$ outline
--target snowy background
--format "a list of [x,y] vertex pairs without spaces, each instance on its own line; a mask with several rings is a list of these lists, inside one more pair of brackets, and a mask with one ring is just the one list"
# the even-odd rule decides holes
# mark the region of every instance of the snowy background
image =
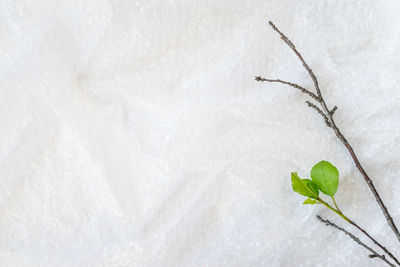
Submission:
[[253,266],[382,266],[383,262],[367,257],[368,253],[343,234],[316,221],[315,214],[321,214],[361,235],[322,207],[300,205],[304,198],[291,191],[290,172],[295,170],[305,179],[314,164],[324,158],[338,167],[341,181],[336,198],[343,211],[400,256],[400,245],[389,228],[371,194],[344,147],[315,112],[304,105],[306,97],[290,87],[254,82],[254,75],[291,80],[312,89],[312,83],[296,57],[266,24],[270,19],[292,39],[316,73],[329,106],[337,105],[336,120],[358,154],[396,221],[400,226],[399,167],[400,137],[400,2],[396,0],[339,1],[259,0],[242,1],[222,0],[217,1],[93,0],[82,1],[16,0],[0,0],[0,266],[88,267]]

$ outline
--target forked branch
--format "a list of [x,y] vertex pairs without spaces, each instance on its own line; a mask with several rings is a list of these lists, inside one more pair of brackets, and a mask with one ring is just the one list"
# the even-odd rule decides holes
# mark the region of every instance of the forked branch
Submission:
[[348,217],[345,215],[338,209],[333,208],[333,207],[323,200],[317,196],[316,200],[321,204],[328,208],[334,212],[350,224],[355,227],[360,231],[367,237],[376,245],[384,251],[389,257],[393,259],[398,266],[400,266],[400,261],[383,245],[374,238],[364,229]]
[[308,106],[316,110],[323,118],[327,127],[332,127],[330,122],[329,121],[328,117],[327,117],[321,109],[317,106],[309,101],[307,101],[305,102],[309,105]]
[[378,253],[373,249],[364,243],[357,237],[343,228],[340,227],[334,223],[326,219],[323,219],[321,216],[317,215],[318,220],[319,220],[324,223],[328,226],[330,226],[338,230],[343,232],[357,243],[365,248],[371,253],[369,256],[369,258],[379,258],[390,266],[395,267],[395,265],[387,260],[385,256],[386,255],[381,255]]
[[319,108],[314,104],[308,101],[307,104],[318,112],[324,120],[326,125],[332,129],[337,137],[345,146],[362,176],[373,194],[376,201],[380,207],[385,217],[387,222],[399,241],[400,241],[400,233],[380,195],[374,185],[372,181],[364,169],[359,160],[352,147],[335,123],[333,116],[334,113],[337,109],[336,105],[330,110],[327,105],[325,100],[322,95],[317,78],[309,66],[289,38],[285,35],[271,22],[268,22],[272,29],[278,33],[282,39],[296,55],[311,78],[314,84],[316,94],[315,94],[309,90],[299,86],[300,88],[296,87],[294,83],[288,82],[283,82],[279,79],[275,80],[266,79],[259,76],[255,77],[257,81],[262,81],[279,82],[284,83],[296,88],[315,99],[320,104],[321,108]]
[[289,40],[289,38],[284,35],[271,21],[269,21],[269,25],[278,33],[280,34],[281,38],[293,51],[302,63],[304,68],[305,68],[313,81],[315,89],[316,89],[317,95],[321,97],[321,92],[319,86],[318,81],[312,70],[305,61],[302,56],[297,50],[293,43]]

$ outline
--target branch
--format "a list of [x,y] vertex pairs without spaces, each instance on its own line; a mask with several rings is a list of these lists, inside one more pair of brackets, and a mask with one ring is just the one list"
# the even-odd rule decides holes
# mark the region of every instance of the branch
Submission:
[[314,83],[315,88],[317,92],[317,95],[321,97],[321,93],[317,79],[312,70],[305,61],[292,42],[270,21],[269,20],[269,25],[278,33],[280,34],[281,38],[293,51],[297,56],[302,63],[304,67],[307,71],[311,77]]
[[336,107],[335,105],[329,113],[331,116],[334,114],[337,109],[337,105]]
[[327,126],[327,127],[331,127],[331,123],[330,123],[328,118],[320,108],[319,108],[314,104],[309,101],[307,101],[305,102],[309,105],[308,106],[316,110],[323,118]]
[[395,267],[395,265],[388,261],[385,257],[385,255],[381,255],[379,254],[373,249],[364,243],[357,237],[343,228],[340,227],[334,223],[326,219],[323,219],[321,216],[317,215],[318,220],[319,220],[327,225],[337,229],[337,230],[341,231],[351,238],[357,243],[365,248],[372,253],[369,256],[369,258],[378,258],[382,260],[388,264],[390,266]]
[[327,203],[320,198],[317,198],[318,201],[325,206],[340,216],[346,221],[355,227],[359,230],[366,236],[375,244],[379,247],[388,255],[400,266],[400,262],[399,261],[386,247],[381,244],[370,235],[367,231],[362,228],[349,218],[346,216],[340,211],[335,209]]
[[269,23],[273,30],[277,32],[281,37],[281,38],[297,56],[302,63],[304,67],[313,81],[318,96],[320,100],[319,102],[322,108],[324,116],[323,117],[326,123],[325,118],[328,118],[329,125],[327,124],[334,132],[337,137],[344,145],[348,151],[352,158],[357,168],[363,177],[365,181],[368,185],[376,201],[380,207],[384,215],[389,226],[395,234],[398,240],[400,241],[400,233],[389,212],[386,206],[382,200],[379,194],[372,181],[364,169],[354,151],[354,150],[340,130],[337,126],[333,118],[333,115],[337,108],[336,106],[331,110],[329,110],[320,90],[317,78],[316,77],[312,70],[305,61],[292,42],[270,21]]
[[285,84],[295,88],[308,95],[314,99],[319,102],[320,100],[320,98],[312,92],[297,84],[285,81],[278,79],[269,79],[263,78],[259,76],[256,76],[255,79],[256,81],[265,82],[271,82],[271,83],[275,82]]
[[387,248],[382,245],[371,236],[370,236],[368,232],[355,223],[355,222],[351,220],[347,221],[352,225],[358,229],[374,243],[379,247],[388,255],[400,266],[400,262],[399,261]]

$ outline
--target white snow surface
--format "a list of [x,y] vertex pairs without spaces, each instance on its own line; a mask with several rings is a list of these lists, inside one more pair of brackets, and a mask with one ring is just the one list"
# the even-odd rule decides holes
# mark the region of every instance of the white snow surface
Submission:
[[337,166],[340,173],[340,184],[336,199],[342,210],[399,256],[400,247],[369,190],[344,147],[315,111],[306,106],[307,97],[289,86],[255,82],[254,75],[290,80],[312,89],[312,82],[299,61],[267,24],[270,19],[290,37],[318,76],[322,91],[330,107],[337,105],[336,120],[375,183],[395,221],[400,225],[400,115],[400,2],[396,0],[318,0],[251,0],[247,1],[231,0],[144,0],[67,0],[0,0],[0,266],[88,267],[253,266],[383,266],[383,261],[368,258],[368,252],[343,234],[318,222],[315,216],[320,214],[362,237],[360,233],[324,207],[301,204],[304,198],[291,191],[290,172],[296,171],[305,179],[314,164],[323,159]]

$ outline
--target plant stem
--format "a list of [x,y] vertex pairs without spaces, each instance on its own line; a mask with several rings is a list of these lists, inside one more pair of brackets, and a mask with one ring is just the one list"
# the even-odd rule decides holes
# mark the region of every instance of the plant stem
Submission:
[[317,200],[318,201],[322,204],[328,208],[333,211],[341,217],[346,221],[355,227],[359,230],[366,236],[374,243],[378,246],[388,255],[400,266],[400,262],[399,261],[387,248],[382,245],[377,241],[365,230],[358,225],[353,221],[343,214],[341,211],[337,210],[331,206],[323,200],[322,199],[318,197]]
[[333,211],[345,220],[350,223],[350,219],[346,217],[343,213],[338,210],[335,209],[327,203],[320,198],[317,198],[318,201],[325,206]]
[[339,209],[337,204],[334,198],[334,196],[331,197],[335,206],[337,210],[341,212],[341,210]]

